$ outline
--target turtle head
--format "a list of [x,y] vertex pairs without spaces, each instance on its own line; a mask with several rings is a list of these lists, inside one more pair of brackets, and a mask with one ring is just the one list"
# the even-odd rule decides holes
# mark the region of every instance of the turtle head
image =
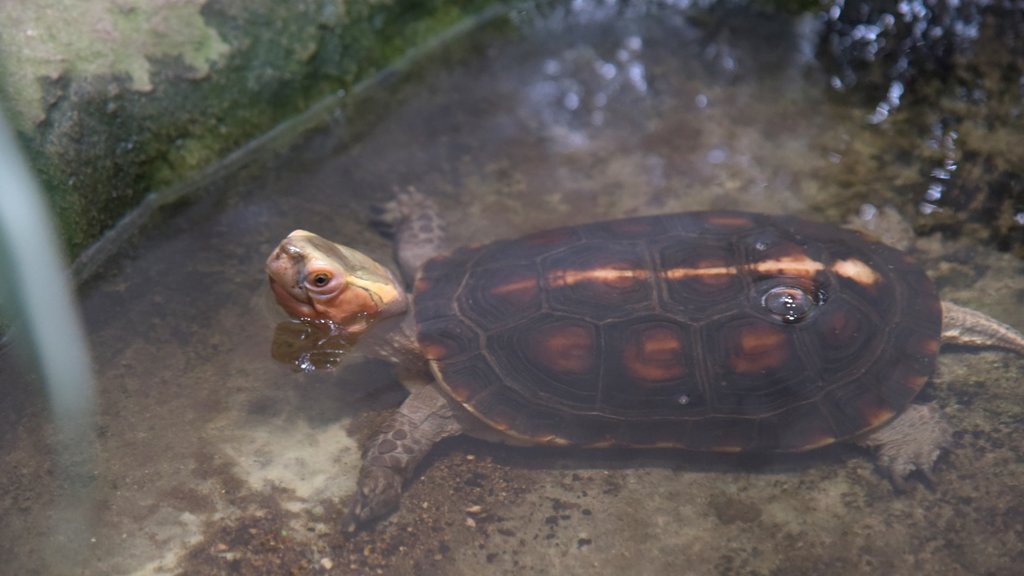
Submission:
[[356,334],[365,331],[373,321],[402,314],[408,309],[408,300],[405,292],[390,270],[357,250],[331,242],[311,232],[296,229],[278,244],[265,263],[271,289],[279,305],[293,317],[315,320],[328,320]]

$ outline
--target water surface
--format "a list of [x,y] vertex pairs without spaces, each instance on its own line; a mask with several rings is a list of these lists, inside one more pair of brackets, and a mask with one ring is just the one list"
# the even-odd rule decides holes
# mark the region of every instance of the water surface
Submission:
[[[6,470],[0,482],[0,562],[17,574],[214,573],[559,574],[874,574],[878,573],[1011,574],[1024,560],[1024,508],[1019,494],[1024,475],[1024,390],[1019,387],[1024,361],[1005,353],[946,350],[922,400],[939,404],[957,431],[956,445],[937,464],[935,485],[919,484],[897,495],[862,449],[842,446],[805,456],[726,458],[683,454],[528,450],[457,438],[434,450],[391,520],[351,538],[338,533],[337,521],[358,469],[358,444],[405,396],[386,365],[350,353],[339,370],[305,374],[270,358],[271,339],[280,315],[267,297],[262,262],[281,237],[301,226],[387,261],[392,247],[369,226],[371,206],[410,186],[434,198],[449,217],[451,243],[487,241],[552,226],[632,215],[715,208],[791,213],[838,224],[888,204],[912,220],[932,179],[935,158],[892,153],[925,145],[930,135],[907,105],[883,123],[872,122],[873,101],[834,93],[814,57],[815,34],[809,22],[746,16],[699,26],[673,9],[621,14],[598,3],[586,10],[556,9],[542,15],[521,13],[442,52],[437,61],[347,107],[347,121],[323,128],[293,150],[215,182],[205,194],[172,206],[81,290],[99,381],[99,469],[87,477],[65,475],[51,463],[50,422],[35,379],[9,351],[0,360],[4,392],[0,440]],[[1024,328],[1024,264],[968,237],[918,237],[912,245],[945,297]],[[58,530],[60,494],[83,487],[94,496],[90,529],[69,535]],[[68,549],[84,554],[85,562],[67,565]]]

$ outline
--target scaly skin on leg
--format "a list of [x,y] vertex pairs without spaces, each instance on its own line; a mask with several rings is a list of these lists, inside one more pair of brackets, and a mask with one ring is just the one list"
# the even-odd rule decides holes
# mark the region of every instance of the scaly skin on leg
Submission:
[[[412,475],[417,465],[438,441],[463,432],[450,403],[431,383],[417,385],[399,409],[370,440],[364,450],[357,491],[342,522],[342,529],[352,532],[361,524],[386,515],[398,507],[403,485]],[[411,187],[380,208],[373,223],[384,233],[394,237],[396,256],[405,282],[410,285],[422,264],[439,253],[444,240],[443,222],[433,201]],[[428,375],[421,373],[422,360],[415,348],[414,328],[410,325],[383,343],[386,355],[398,363],[400,374],[409,372],[403,380],[416,381]]]
[[374,223],[384,233],[395,238],[395,252],[403,277],[408,285],[412,283],[418,270],[427,260],[440,253],[444,240],[444,222],[435,203],[429,198],[410,187],[407,191],[398,193],[395,199],[379,207]]
[[462,433],[463,429],[456,419],[449,401],[440,394],[434,386],[422,386],[414,390],[394,415],[387,421],[369,442],[363,452],[363,461],[356,493],[342,522],[343,530],[352,532],[361,524],[388,514],[398,507],[404,482],[410,478],[418,464],[436,443],[442,439]]
[[942,342],[947,343],[975,347],[996,347],[1006,349],[1024,355],[1024,336],[1017,330],[984,314],[943,300]]

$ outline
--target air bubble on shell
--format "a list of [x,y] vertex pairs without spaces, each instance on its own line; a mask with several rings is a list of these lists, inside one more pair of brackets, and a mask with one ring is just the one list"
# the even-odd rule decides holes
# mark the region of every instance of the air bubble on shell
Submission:
[[762,305],[773,315],[784,322],[790,324],[799,322],[809,315],[817,303],[812,295],[802,288],[791,286],[778,286],[767,292],[762,299]]

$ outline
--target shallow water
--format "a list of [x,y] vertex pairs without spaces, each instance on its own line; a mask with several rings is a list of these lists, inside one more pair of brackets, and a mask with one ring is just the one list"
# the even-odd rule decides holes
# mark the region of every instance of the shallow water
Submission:
[[[751,18],[698,27],[673,10],[623,15],[593,7],[522,15],[443,51],[436,61],[348,108],[348,121],[319,131],[293,150],[215,182],[206,195],[178,203],[125,248],[81,292],[99,380],[99,469],[90,475],[68,475],[51,463],[50,428],[36,377],[20,368],[12,351],[0,357],[4,392],[0,444],[6,471],[0,479],[0,566],[16,574],[243,573],[592,574],[873,574],[877,573],[1012,574],[1024,559],[1024,505],[1019,497],[1024,475],[1024,360],[1006,353],[946,350],[923,399],[940,405],[957,431],[956,445],[938,463],[933,486],[918,484],[898,495],[861,449],[841,446],[800,457],[740,459],[669,453],[590,452],[520,449],[455,438],[433,452],[392,519],[352,538],[338,534],[337,521],[358,469],[358,444],[405,395],[386,365],[350,354],[339,370],[303,374],[269,357],[278,314],[267,296],[262,262],[281,237],[299,226],[388,260],[391,246],[370,228],[371,207],[410,185],[436,199],[449,218],[452,244],[492,240],[555,225],[630,215],[713,208],[792,213],[841,224],[871,206],[893,205],[908,217],[917,211],[935,159],[890,154],[928,136],[898,114],[879,126],[868,121],[875,108],[835,96],[812,56],[814,37],[807,24]],[[945,297],[1024,328],[1024,263],[969,239],[917,238],[913,246]],[[92,526],[80,534],[56,530],[62,492],[91,493]]]

